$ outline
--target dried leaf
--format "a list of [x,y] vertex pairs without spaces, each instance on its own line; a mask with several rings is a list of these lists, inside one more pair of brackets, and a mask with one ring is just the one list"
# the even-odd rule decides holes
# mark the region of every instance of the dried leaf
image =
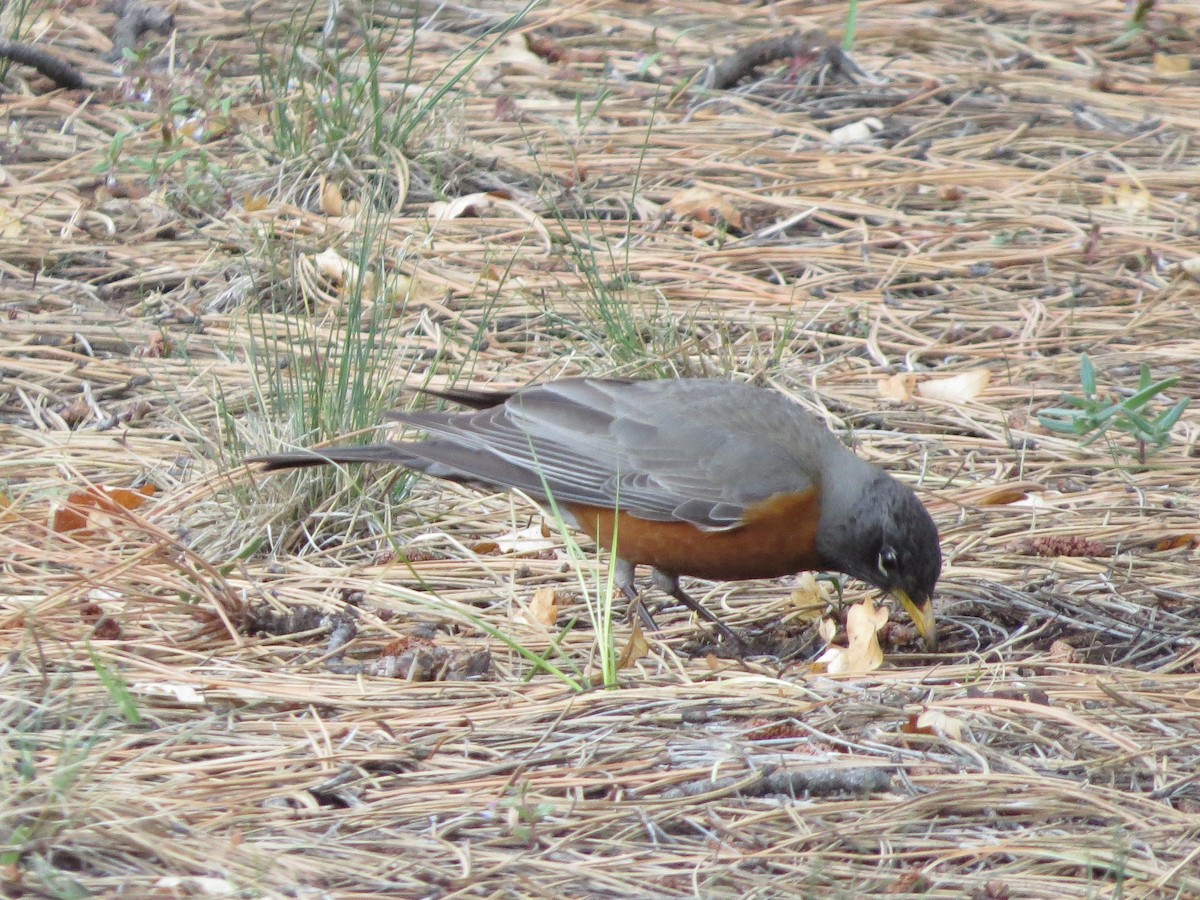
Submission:
[[1113,195],[1105,198],[1105,205],[1124,213],[1131,219],[1143,218],[1149,210],[1152,202],[1152,195],[1143,187],[1127,183],[1118,185]]
[[1018,489],[1000,488],[983,496],[976,500],[976,506],[996,506],[1013,504],[1027,499],[1029,495],[1024,491]]
[[427,209],[427,215],[431,222],[438,222],[467,217],[477,217],[496,206],[501,199],[506,199],[507,195],[496,193],[478,192],[459,197],[448,201],[439,201],[431,203]]
[[468,217],[482,217],[484,213],[496,211],[502,214],[510,214],[528,223],[540,237],[546,252],[550,251],[552,244],[548,230],[538,215],[503,193],[495,192],[481,192],[463,196],[450,201],[432,202],[426,210],[431,230],[435,230],[440,224],[449,220]]
[[787,617],[802,624],[809,624],[821,617],[829,605],[829,590],[828,585],[817,581],[811,573],[803,573],[799,578],[789,597],[789,602],[795,611]]
[[54,511],[51,529],[57,533],[65,533],[100,527],[109,523],[103,520],[115,514],[119,516],[123,510],[136,510],[157,490],[153,484],[147,484],[135,490],[101,487],[93,487],[72,493],[63,505]]
[[[830,646],[816,662],[824,664],[824,670],[830,674],[865,674],[875,670],[882,664],[884,656],[878,640],[878,631],[887,623],[889,615],[885,607],[877,608],[870,598],[850,608],[847,617],[846,629],[849,647]],[[821,634],[825,634],[824,623]]]
[[24,226],[19,216],[15,210],[6,206],[0,205],[0,239],[15,239],[20,237],[24,231]]
[[1061,663],[1076,663],[1080,661],[1081,657],[1078,650],[1066,641],[1061,639],[1054,640],[1048,650],[1048,657],[1053,661]]
[[1188,55],[1160,53],[1154,53],[1153,62],[1154,73],[1161,76],[1175,76],[1187,74],[1192,70],[1192,60]]
[[194,687],[187,684],[171,682],[135,682],[130,687],[131,691],[149,696],[165,697],[172,699],[181,704],[198,706],[204,704],[203,695]]
[[[1030,493],[1020,499],[1012,501],[1010,505],[1014,506],[1048,510],[1058,508],[1048,501],[1043,493]],[[1056,496],[1060,496],[1060,492],[1049,492]]]
[[910,715],[909,719],[901,728],[902,732],[908,734],[935,735],[956,740],[961,739],[963,725],[963,721],[936,709],[928,709],[918,714]]
[[509,535],[496,537],[495,542],[502,553],[511,553],[532,554],[557,549],[560,543],[552,538],[541,523],[539,523],[513,532]]
[[836,636],[837,632],[837,624],[835,620],[831,618],[824,618],[821,622],[818,628],[818,632],[823,641],[827,644],[831,643]]
[[642,630],[639,622],[635,620],[633,624],[629,640],[622,650],[617,663],[617,669],[627,668],[637,661],[649,655],[651,647]]
[[916,375],[912,373],[902,372],[877,379],[877,387],[880,394],[883,398],[902,402],[912,401],[914,389],[916,385]]
[[[683,189],[674,195],[665,205],[665,209],[682,219],[689,219],[713,227],[728,226],[740,230],[743,226],[743,218],[740,212],[727,197],[707,187],[696,186]],[[708,236],[697,231],[698,236]]]
[[1200,280],[1200,257],[1189,257],[1179,263],[1180,268],[1188,275],[1195,279]]
[[1197,535],[1193,533],[1186,533],[1164,538],[1155,543],[1151,549],[1155,552],[1161,552],[1184,548],[1190,549],[1196,545],[1197,541]]
[[242,206],[245,211],[250,212],[254,212],[261,211],[267,208],[269,204],[269,199],[267,196],[258,194],[249,194],[242,197]]
[[552,626],[556,623],[559,613],[558,594],[552,587],[544,586],[537,589],[529,605],[529,615],[533,622],[547,626]]
[[828,142],[832,148],[839,149],[854,144],[859,144],[869,142],[875,132],[883,129],[883,123],[875,117],[869,117],[840,127],[829,133]]
[[354,280],[358,277],[359,269],[358,265],[342,256],[333,248],[328,248],[311,258],[319,274],[330,281],[340,285]]
[[917,394],[923,397],[949,403],[963,403],[973,401],[983,392],[990,380],[990,373],[986,370],[979,369],[963,372],[949,378],[931,379],[918,384],[916,390]]
[[487,65],[499,65],[509,74],[549,77],[554,69],[542,58],[530,50],[526,35],[519,33],[514,33],[505,38],[485,59]]
[[358,285],[361,278],[361,296],[364,301],[373,302],[377,296],[376,273],[369,269],[364,272],[358,264],[342,256],[335,249],[329,248],[320,253],[304,259],[315,269],[317,274],[340,293],[342,288],[348,285]]
[[345,214],[345,202],[339,185],[322,177],[320,187],[320,207],[322,212],[329,216],[340,217]]

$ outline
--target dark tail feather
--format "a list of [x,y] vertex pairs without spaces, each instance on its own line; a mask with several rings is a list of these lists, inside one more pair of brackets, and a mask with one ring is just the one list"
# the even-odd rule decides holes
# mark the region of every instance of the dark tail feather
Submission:
[[455,389],[445,390],[426,388],[417,388],[420,393],[436,397],[477,410],[489,409],[503,404],[514,395],[517,391],[491,391],[459,390]]
[[301,451],[247,458],[244,462],[262,464],[264,472],[288,469],[313,467],[327,464],[384,463],[406,466],[413,462],[412,457],[397,444],[378,444],[374,445],[347,447],[333,447],[317,451]]

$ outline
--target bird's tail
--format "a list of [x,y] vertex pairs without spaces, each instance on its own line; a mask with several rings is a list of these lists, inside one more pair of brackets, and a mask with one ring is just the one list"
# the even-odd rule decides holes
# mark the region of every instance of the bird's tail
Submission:
[[420,393],[442,399],[477,410],[489,409],[503,404],[514,395],[517,391],[484,391],[461,389],[435,389],[424,387],[415,389]]
[[327,464],[388,463],[394,465],[412,465],[414,459],[398,444],[376,444],[362,446],[332,447],[321,450],[299,451],[248,458],[244,462],[261,464],[264,472],[288,469],[313,467]]

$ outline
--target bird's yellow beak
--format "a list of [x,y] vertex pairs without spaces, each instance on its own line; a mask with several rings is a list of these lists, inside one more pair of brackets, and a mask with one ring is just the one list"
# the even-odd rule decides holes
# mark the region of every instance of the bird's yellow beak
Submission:
[[909,614],[927,648],[931,651],[937,651],[938,640],[932,602],[931,598],[919,605],[905,592],[897,589],[892,592]]

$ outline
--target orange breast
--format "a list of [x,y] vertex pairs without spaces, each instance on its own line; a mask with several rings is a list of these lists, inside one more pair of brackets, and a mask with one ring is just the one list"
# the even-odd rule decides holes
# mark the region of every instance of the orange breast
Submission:
[[618,557],[634,564],[650,565],[668,574],[723,580],[777,577],[820,567],[815,548],[815,539],[819,522],[819,498],[817,490],[802,493],[777,495],[748,509],[742,525],[726,531],[704,531],[689,523],[648,521],[611,509],[578,504],[566,504],[582,530],[595,540],[602,549],[612,549],[615,525]]

